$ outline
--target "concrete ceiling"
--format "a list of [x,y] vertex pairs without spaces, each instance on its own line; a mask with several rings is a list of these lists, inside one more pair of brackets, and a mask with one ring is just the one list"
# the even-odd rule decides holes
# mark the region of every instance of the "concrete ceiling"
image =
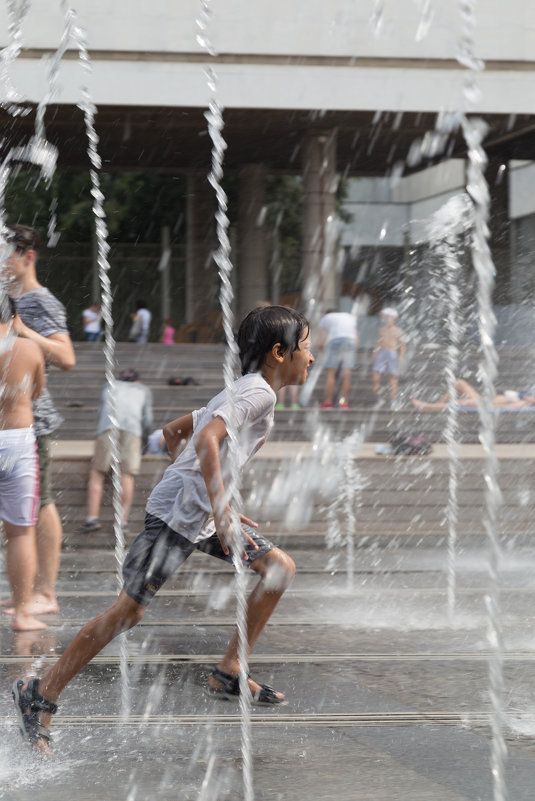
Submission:
[[[223,133],[228,144],[225,160],[225,169],[232,170],[246,163],[264,162],[272,172],[300,172],[302,144],[307,133],[337,131],[338,171],[351,175],[373,176],[387,174],[395,164],[403,164],[405,172],[420,169],[443,158],[433,153],[432,144],[425,157],[417,163],[406,157],[418,147],[414,144],[435,130],[436,113],[336,112],[230,109],[224,114],[225,124]],[[96,117],[96,127],[100,140],[98,147],[104,169],[169,172],[186,172],[193,169],[209,170],[211,145],[203,110],[194,108],[158,108],[114,106],[101,106]],[[59,148],[59,167],[67,169],[88,169],[83,113],[75,106],[57,105],[47,108],[45,120],[47,138]],[[489,129],[485,144],[489,156],[505,161],[512,159],[535,159],[535,116],[483,115]],[[1,156],[5,156],[11,146],[22,144],[33,133],[35,109],[25,116],[11,117],[6,110],[0,110],[0,124],[2,129]],[[459,132],[449,137],[446,148],[448,155],[462,157],[466,149]]]

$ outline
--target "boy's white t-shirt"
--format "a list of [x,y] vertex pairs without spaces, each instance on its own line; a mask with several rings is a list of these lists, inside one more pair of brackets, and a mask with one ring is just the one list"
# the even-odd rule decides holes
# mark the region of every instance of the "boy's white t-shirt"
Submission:
[[331,312],[323,316],[318,323],[318,327],[328,331],[328,341],[341,338],[350,339],[356,342],[356,320],[354,316],[347,312]]
[[[213,513],[195,449],[195,445],[199,432],[215,417],[221,417],[229,429],[231,424],[231,405],[227,397],[227,391],[223,390],[209,402],[207,406],[193,412],[194,433],[186,448],[173,464],[167,468],[161,480],[153,490],[147,501],[146,511],[163,521],[173,530],[192,542],[197,542],[214,534],[213,525],[205,527]],[[233,388],[238,448],[238,467],[240,471],[266,440],[273,424],[276,393],[259,373],[249,373],[234,382]],[[228,436],[220,443],[220,458],[223,482],[227,487],[231,472],[228,455]]]

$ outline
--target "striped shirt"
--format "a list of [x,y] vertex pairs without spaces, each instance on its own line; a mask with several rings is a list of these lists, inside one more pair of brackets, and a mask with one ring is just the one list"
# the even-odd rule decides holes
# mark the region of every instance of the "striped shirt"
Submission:
[[[26,293],[15,299],[18,313],[23,323],[44,337],[48,337],[54,334],[68,334],[65,306],[45,287],[39,287]],[[55,408],[50,393],[45,386],[40,396],[33,404],[34,424],[36,437],[50,434],[58,428],[63,421],[62,417]]]

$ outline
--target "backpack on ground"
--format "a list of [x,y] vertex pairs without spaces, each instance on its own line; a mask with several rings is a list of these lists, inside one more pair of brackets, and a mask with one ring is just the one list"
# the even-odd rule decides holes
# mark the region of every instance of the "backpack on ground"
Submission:
[[389,438],[389,442],[391,446],[393,455],[426,455],[432,452],[432,448],[431,444],[423,435],[415,434],[393,433]]

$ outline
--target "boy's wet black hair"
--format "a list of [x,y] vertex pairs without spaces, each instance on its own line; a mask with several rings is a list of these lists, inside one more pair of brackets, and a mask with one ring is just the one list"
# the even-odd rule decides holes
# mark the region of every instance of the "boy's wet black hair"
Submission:
[[0,323],[7,323],[16,316],[17,312],[15,303],[13,299],[7,295],[8,294],[0,290]]
[[282,353],[293,352],[299,349],[299,343],[308,335],[310,328],[308,321],[301,313],[288,307],[275,305],[257,307],[248,313],[241,323],[237,336],[242,375],[260,370],[267,355],[276,344],[280,342]]
[[18,224],[8,225],[7,241],[15,248],[16,253],[23,254],[29,250],[33,250],[38,251],[40,244],[40,236],[36,230],[29,226]]

